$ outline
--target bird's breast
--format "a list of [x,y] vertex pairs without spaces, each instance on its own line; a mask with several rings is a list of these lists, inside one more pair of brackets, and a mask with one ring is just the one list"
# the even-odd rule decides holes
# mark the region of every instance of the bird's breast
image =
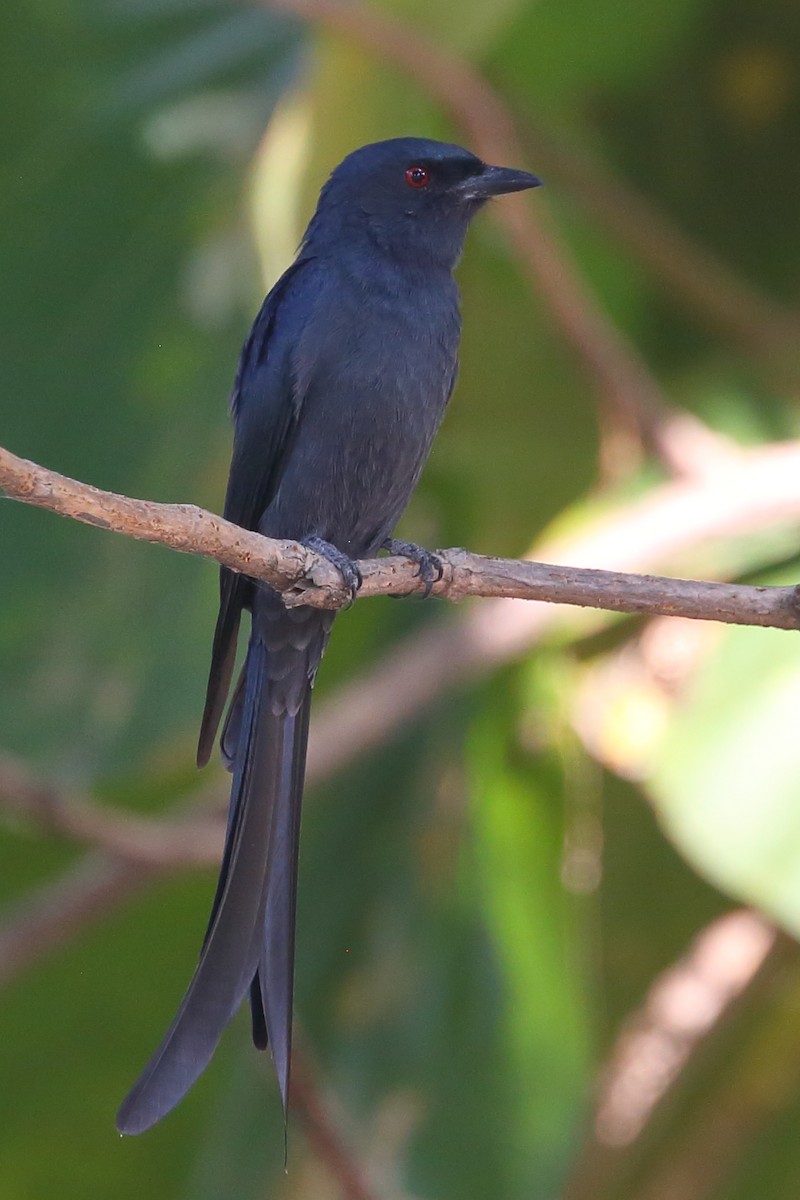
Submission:
[[319,328],[309,330],[298,346],[295,375],[303,412],[292,451],[274,501],[271,523],[279,525],[278,536],[321,536],[352,556],[373,553],[394,528],[417,481],[446,408],[456,369],[460,319],[454,291],[442,295],[417,298],[418,303],[399,302],[384,294],[362,296],[360,304],[343,301]]

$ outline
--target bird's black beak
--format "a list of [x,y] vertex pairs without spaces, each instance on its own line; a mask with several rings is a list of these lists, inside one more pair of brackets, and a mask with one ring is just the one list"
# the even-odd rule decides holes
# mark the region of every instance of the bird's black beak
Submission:
[[456,191],[462,199],[482,201],[495,196],[542,186],[542,182],[539,178],[525,171],[489,165],[484,165],[482,170],[477,174],[470,176],[457,185]]

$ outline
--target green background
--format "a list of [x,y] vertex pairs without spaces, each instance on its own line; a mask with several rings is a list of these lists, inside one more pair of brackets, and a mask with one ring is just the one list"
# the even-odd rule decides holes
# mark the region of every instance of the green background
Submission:
[[[331,1120],[377,1196],[473,1200],[794,1200],[800,1191],[800,922],[800,644],[793,633],[697,626],[694,633],[615,618],[554,633],[536,652],[441,695],[400,732],[309,790],[303,833],[296,1006],[303,1047]],[[199,0],[37,0],[0,6],[0,444],[25,457],[117,493],[221,508],[231,439],[226,404],[239,346],[264,291],[288,262],[328,170],[359,142],[410,133],[468,141],[417,80],[352,42],[254,6]],[[484,73],[515,115],[526,166],[546,178],[530,210],[551,213],[588,288],[658,381],[670,404],[747,447],[798,436],[800,245],[800,13],[795,0],[502,0],[397,0],[385,9]],[[0,987],[0,1194],[4,1199],[334,1197],[342,1193],[294,1118],[286,1174],[278,1090],[237,1019],[206,1075],[176,1113],[147,1136],[120,1140],[113,1112],[171,1016],[194,963],[215,879],[212,871],[180,871],[85,919]],[[61,792],[146,816],[225,788],[218,764],[199,777],[191,765],[217,597],[214,566],[5,501],[0,504],[0,751]],[[665,481],[665,468],[629,443],[611,475],[597,466],[610,429],[596,386],[503,232],[486,214],[475,223],[460,272],[464,315],[463,365],[453,405],[401,531],[422,543],[521,557],[553,523],[576,535],[612,503],[633,510]],[[688,950],[690,990],[709,969],[693,938],[741,904],[758,907],[771,953],[735,1003],[724,1001],[707,1037],[675,1028],[644,999]],[[380,600],[359,603],[339,620],[317,689],[321,708],[358,672],[376,669],[391,649],[464,620],[464,609]],[[78,869],[89,849],[16,812],[0,776],[0,981],[6,934],[39,894]],[[653,235],[631,195],[724,264],[764,302],[735,336],[645,260]],[[641,1131],[616,1142],[598,1123],[607,1072],[637,1011],[652,1035],[687,1051],[654,1113],[639,1094]],[[735,529],[660,567],[753,582],[791,582],[800,574],[796,525],[743,536]],[[599,206],[609,172],[631,189],[610,202],[620,241]],[[637,1042],[643,1079],[653,1065]]]

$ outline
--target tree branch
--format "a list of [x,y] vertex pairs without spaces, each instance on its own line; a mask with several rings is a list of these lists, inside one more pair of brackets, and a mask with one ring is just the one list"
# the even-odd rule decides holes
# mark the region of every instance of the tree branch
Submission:
[[[454,620],[439,622],[392,648],[378,663],[318,706],[309,748],[307,783],[312,786],[398,732],[436,699],[525,654],[567,616],[554,605],[525,604],[513,599],[496,599],[470,608]],[[721,461],[703,459],[707,474],[660,485],[638,501],[607,510],[586,529],[541,548],[555,563],[568,559],[608,564],[621,571],[643,569],[666,562],[708,541],[800,520],[800,442],[764,446]],[[84,807],[78,826],[68,810],[72,797],[42,797],[49,790],[6,762],[0,768],[0,801],[12,810],[22,811],[69,835],[107,848],[104,854],[91,853],[60,880],[47,884],[7,914],[0,928],[0,987],[26,967],[108,912],[164,869],[215,864],[218,860],[219,821],[200,839],[164,835],[163,822],[135,817],[132,837],[121,836],[122,817],[108,837],[108,825]],[[0,452],[0,471],[19,461]],[[225,797],[214,788],[221,810]]]
[[[337,571],[325,558],[297,543],[264,538],[195,506],[133,499],[101,490],[40,467],[0,448],[0,486],[8,496],[104,529],[208,557],[236,571],[263,581],[280,591],[288,607],[300,604],[336,609],[349,598]],[[634,614],[679,616],[730,623],[792,629],[800,629],[800,589],[793,587],[754,587],[651,576],[474,555],[460,548],[439,552],[444,566],[443,577],[433,586],[433,594],[456,602],[469,596],[537,600]],[[404,595],[424,589],[415,564],[406,558],[368,559],[359,564],[364,579],[360,595]]]

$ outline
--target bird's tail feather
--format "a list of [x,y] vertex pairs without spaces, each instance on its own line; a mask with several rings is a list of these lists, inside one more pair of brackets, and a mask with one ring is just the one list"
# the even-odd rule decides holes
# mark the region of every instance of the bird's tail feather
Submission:
[[273,713],[268,698],[268,651],[259,640],[250,640],[241,713],[241,725],[225,851],[211,918],[198,965],[177,1013],[162,1042],[120,1108],[116,1125],[122,1133],[139,1133],[157,1122],[179,1102],[208,1064],[223,1031],[258,977],[267,1033],[273,1046],[285,1106],[288,1089],[294,945],[294,893],[297,865],[297,846],[311,689],[296,714]]
[[[292,1032],[296,905],[301,809],[312,688],[309,684],[300,708],[293,720],[292,753],[284,755],[285,774],[279,794],[291,799],[276,809],[270,848],[262,948],[251,996],[254,1041],[257,1046],[263,1045],[263,1033],[269,1045],[280,1089],[284,1112],[288,1111]],[[260,1005],[254,1002],[256,990]]]

